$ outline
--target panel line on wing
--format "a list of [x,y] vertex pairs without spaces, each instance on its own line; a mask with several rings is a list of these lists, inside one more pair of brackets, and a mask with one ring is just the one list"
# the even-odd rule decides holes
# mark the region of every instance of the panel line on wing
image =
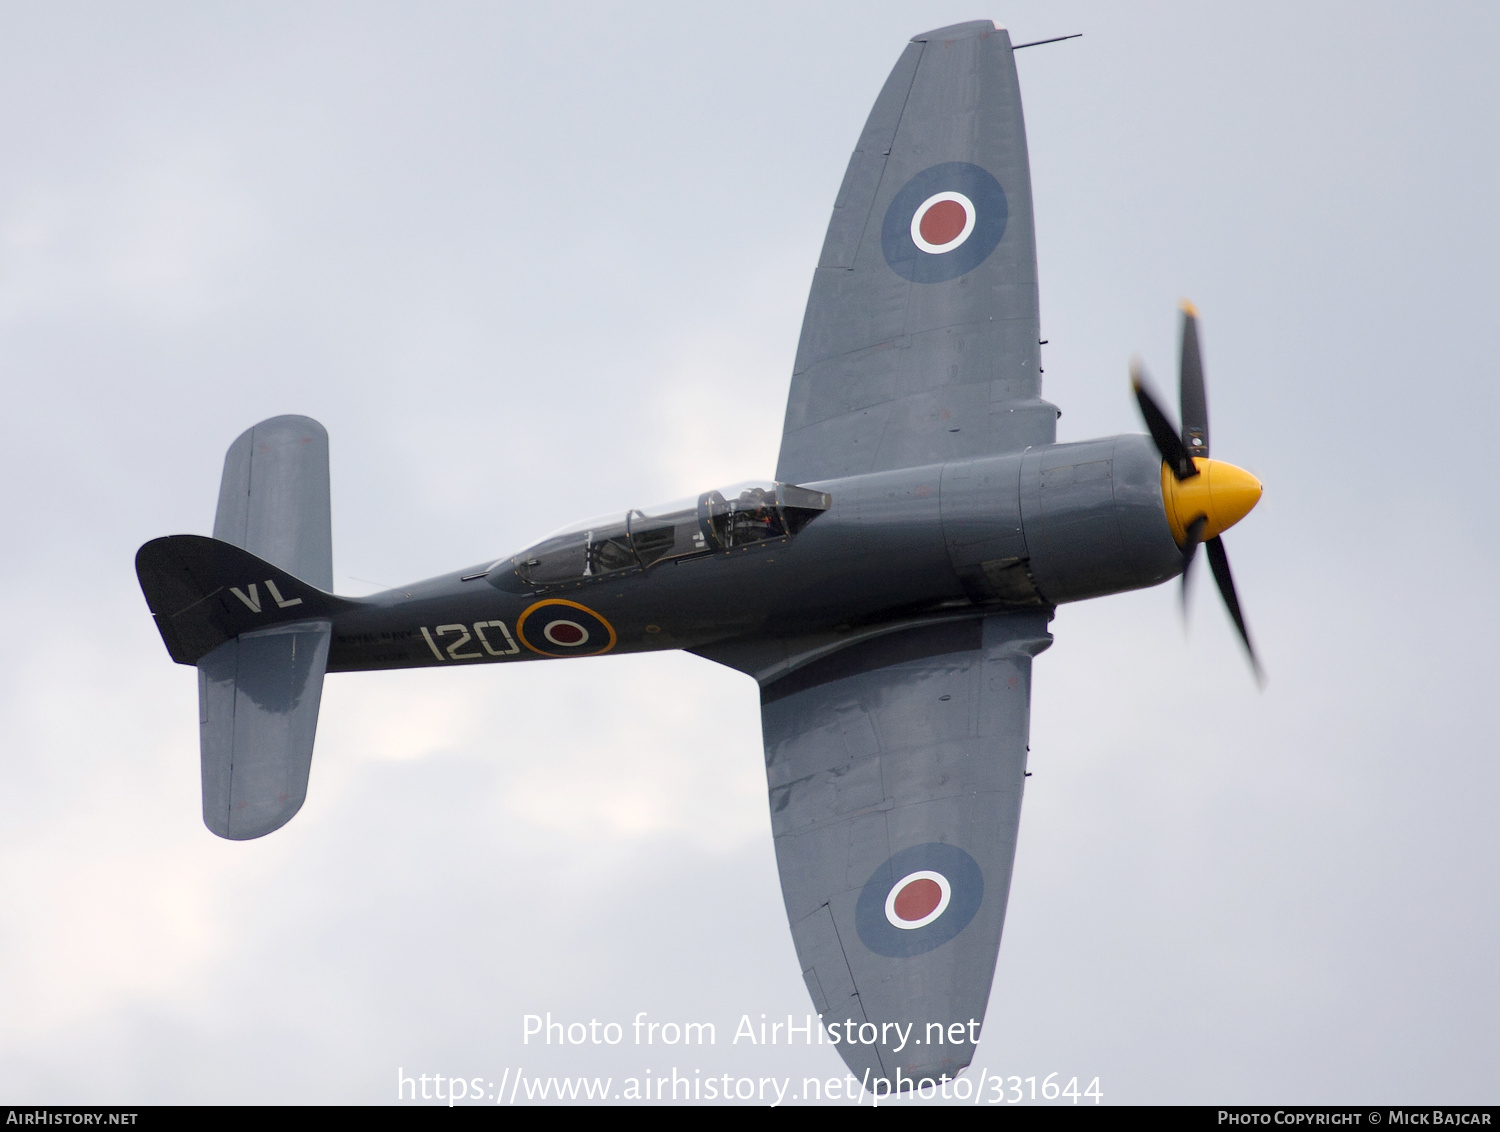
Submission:
[[[852,967],[849,963],[848,954],[839,931],[836,918],[832,914],[831,906],[824,903],[822,911],[826,913],[847,972],[851,985],[854,989],[853,1000],[861,1015],[861,1021],[865,1022],[869,1020],[863,1006],[863,1001],[858,982],[855,979]],[[880,1055],[880,1047],[874,1046],[873,1051],[882,1072],[886,1072],[884,1062]]]
[[[894,146],[919,69],[926,44],[912,44],[918,48],[912,59],[909,78],[902,96],[900,109],[896,114],[880,151],[881,162],[858,238],[853,242],[854,254],[864,244],[871,220],[874,215],[874,204],[879,198],[889,164],[889,156]],[[844,269],[850,271],[855,270],[852,262]]]

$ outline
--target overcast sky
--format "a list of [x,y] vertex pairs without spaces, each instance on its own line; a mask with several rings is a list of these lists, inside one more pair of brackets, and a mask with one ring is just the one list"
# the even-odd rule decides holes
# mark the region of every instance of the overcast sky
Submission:
[[[1133,351],[1170,386],[1180,296],[1200,306],[1215,452],[1264,480],[1264,503],[1225,539],[1270,684],[1258,693],[1204,570],[1185,635],[1174,586],[1062,608],[1034,675],[1032,761],[1006,932],[975,1071],[1100,1080],[1105,1102],[1495,1102],[1500,1039],[1500,762],[1495,733],[1500,536],[1494,522],[1500,13],[1491,5],[859,4],[3,4],[0,14],[0,382],[4,392],[0,695],[0,1100],[32,1103],[393,1102],[399,1070],[499,1083],[502,1074],[841,1075],[833,1050],[731,1044],[738,1019],[810,1012],[781,904],[767,815],[756,690],[748,678],[683,654],[328,678],[307,805],[286,829],[251,844],[219,841],[200,822],[194,674],[169,662],[134,581],[133,552],[152,536],[210,530],[224,450],[243,428],[279,412],[313,415],[331,432],[336,586],[354,595],[499,556],[572,519],[771,474],[806,290],[846,160],[881,83],[911,34],[968,18],[994,17],[1020,42],[1080,31],[1085,37],[1017,55],[1035,178],[1046,396],[1063,408],[1060,440],[1139,430],[1125,376]],[[524,1014],[563,1019],[713,1021],[719,1042],[705,1049],[523,1045]]]

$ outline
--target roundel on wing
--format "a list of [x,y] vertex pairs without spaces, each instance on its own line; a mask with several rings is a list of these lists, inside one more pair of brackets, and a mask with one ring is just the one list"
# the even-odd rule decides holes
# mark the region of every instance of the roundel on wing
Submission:
[[890,957],[909,957],[925,953],[955,938],[974,918],[983,900],[983,874],[977,862],[962,849],[943,843],[926,843],[903,850],[878,867],[859,893],[855,911],[856,928],[862,942],[873,952]]
[[945,875],[934,870],[919,870],[899,878],[891,887],[886,898],[885,911],[888,922],[901,930],[914,930],[925,926],[941,916],[951,902],[952,886]]
[[900,276],[917,283],[934,283],[954,279],[978,267],[995,249],[1003,235],[1008,221],[1008,204],[1002,187],[988,171],[969,162],[950,162],[931,167],[913,176],[888,205],[882,227],[882,248],[887,264]]
[[615,646],[617,639],[614,629],[602,616],[582,604],[564,599],[544,599],[528,607],[517,620],[517,635],[527,648],[543,656],[556,657],[597,655],[608,651]]

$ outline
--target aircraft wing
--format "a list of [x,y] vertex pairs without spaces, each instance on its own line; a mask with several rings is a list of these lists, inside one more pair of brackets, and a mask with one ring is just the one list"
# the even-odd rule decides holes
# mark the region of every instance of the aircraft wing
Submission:
[[1008,32],[980,20],[924,34],[910,42],[880,93],[848,166],[811,288],[786,413],[777,480],[800,483],[1011,451],[1055,440],[1056,408],[1040,400],[1037,278],[1029,163],[1020,95]]
[[1031,658],[1051,643],[1045,611],[987,616],[918,627],[857,643],[762,686],[762,716],[773,831],[783,893],[805,981],[818,1011],[840,1040],[838,1049],[855,1073],[893,1079],[898,1067],[909,1077],[952,1075],[969,1062],[988,1001],[1008,897],[1026,768]]

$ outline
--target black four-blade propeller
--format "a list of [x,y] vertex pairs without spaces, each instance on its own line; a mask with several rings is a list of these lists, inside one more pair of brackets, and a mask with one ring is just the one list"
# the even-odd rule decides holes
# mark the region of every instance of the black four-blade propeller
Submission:
[[1184,300],[1180,369],[1180,431],[1175,429],[1147,387],[1145,373],[1138,359],[1132,362],[1131,379],[1139,410],[1172,478],[1163,475],[1163,494],[1170,524],[1184,556],[1181,597],[1185,614],[1189,576],[1199,544],[1204,543],[1216,585],[1242,640],[1258,682],[1264,686],[1264,677],[1242,614],[1221,533],[1245,515],[1259,501],[1261,486],[1254,477],[1230,464],[1209,459],[1209,426],[1196,308]]

